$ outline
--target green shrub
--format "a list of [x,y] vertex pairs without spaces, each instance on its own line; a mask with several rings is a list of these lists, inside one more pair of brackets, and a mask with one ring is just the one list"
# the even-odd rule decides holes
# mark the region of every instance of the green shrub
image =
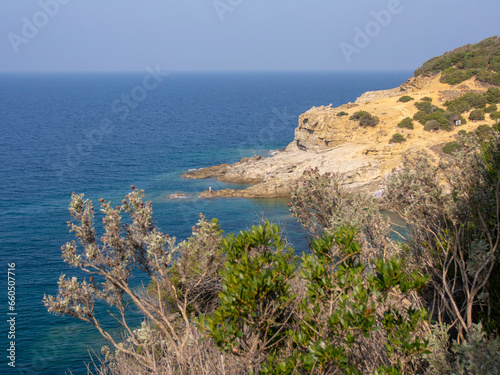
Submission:
[[435,108],[438,108],[434,106],[430,103],[431,102],[425,101],[414,102],[415,107],[421,111],[422,111],[428,114],[434,111]]
[[431,374],[448,374],[452,375],[473,374],[495,374],[500,373],[500,363],[498,360],[498,354],[500,351],[500,337],[488,338],[483,328],[481,323],[472,325],[466,340],[460,343],[454,340],[450,348],[450,326],[437,324],[431,326],[431,330],[427,338],[429,342],[428,348],[429,352],[423,355],[429,364]]
[[485,96],[488,103],[492,104],[496,104],[500,103],[500,89],[498,88],[489,88],[485,94],[483,95]]
[[402,134],[397,133],[393,135],[389,141],[389,143],[401,143],[407,140],[406,139]]
[[287,334],[286,326],[294,312],[290,309],[295,297],[290,287],[290,281],[294,276],[298,261],[293,255],[293,249],[287,247],[281,235],[278,226],[267,222],[263,225],[256,226],[236,236],[231,235],[223,241],[223,248],[227,260],[220,272],[222,280],[222,289],[219,295],[220,300],[218,308],[210,315],[200,316],[199,322],[205,334],[213,340],[218,347],[225,351],[236,352],[243,358],[248,371],[254,372],[268,356],[276,353]]
[[499,359],[500,347],[500,337],[488,338],[483,328],[481,323],[472,325],[466,341],[461,343],[454,341],[452,346],[452,350],[456,357],[456,361],[454,364],[457,368],[457,373],[478,374],[496,374],[500,373],[500,363]]
[[[369,368],[376,367],[381,374],[400,374],[403,368],[413,366],[413,373],[418,371],[417,355],[426,349],[427,341],[421,339],[418,334],[427,315],[424,309],[407,308],[402,310],[391,303],[391,293],[406,294],[411,291],[420,289],[426,284],[426,277],[419,276],[415,271],[410,276],[403,271],[403,263],[397,258],[384,259],[380,257],[368,265],[363,257],[363,249],[360,243],[356,241],[357,234],[354,229],[341,227],[331,234],[326,232],[319,238],[313,240],[311,244],[311,254],[302,256],[302,274],[307,284],[306,294],[300,305],[300,325],[296,330],[290,332],[293,338],[293,354],[277,365],[279,370],[272,371],[273,367],[269,366],[261,373],[286,374],[332,374],[331,369],[335,369],[343,373],[356,374],[369,373]],[[380,359],[387,355],[390,359],[397,357],[392,363],[381,364],[379,359],[375,363],[372,358],[360,360],[350,354],[354,350],[362,353],[371,351],[370,340],[375,340],[380,330],[387,339],[386,344],[380,347]]]
[[450,112],[455,113],[459,113],[459,114],[470,111],[472,109],[485,109],[487,102],[487,98],[485,94],[473,93],[467,93],[458,98],[454,100],[445,102],[444,106],[445,105]]
[[500,112],[494,112],[490,114],[490,118],[493,120],[497,120],[497,123],[499,119],[500,121]]
[[350,117],[350,121],[351,120],[359,121],[360,126],[367,127],[372,127],[376,126],[379,122],[379,118],[375,116],[372,116],[369,112],[365,111],[360,111],[356,112]]
[[473,77],[478,71],[473,69],[466,70],[460,70],[452,67],[443,71],[440,81],[451,85],[455,85],[460,83]]
[[461,135],[466,135],[467,133],[467,131],[465,130],[461,130],[457,133]]
[[498,108],[496,104],[491,104],[491,105],[485,108],[484,111],[486,113],[490,113],[497,112],[498,110]]
[[478,109],[471,111],[471,112],[469,116],[469,120],[474,121],[481,121],[485,120],[485,112],[482,110]]
[[346,116],[349,114],[347,113],[348,112],[342,111],[338,113],[337,114],[338,117]]
[[464,146],[460,144],[455,141],[454,142],[450,142],[444,145],[442,149],[443,152],[447,154],[451,155],[456,152],[462,149],[463,147]]
[[424,96],[421,100],[421,101],[425,101],[432,102],[432,98],[427,96],[425,98]]
[[400,128],[403,128],[413,130],[414,128],[413,120],[411,118],[407,117],[400,122],[399,122],[397,126]]
[[398,103],[399,102],[405,103],[408,102],[412,100],[414,100],[414,98],[407,95],[403,96],[398,99]]
[[499,73],[492,71],[487,70],[483,70],[478,73],[477,78],[480,82],[493,85],[500,86],[500,73]]
[[427,101],[421,102],[423,101],[414,104],[421,110],[416,113],[413,117],[414,120],[418,121],[425,126],[423,130],[432,131],[440,130],[438,129],[449,131],[453,129],[455,122],[455,120],[462,119],[461,116],[445,111],[441,108],[434,106]]

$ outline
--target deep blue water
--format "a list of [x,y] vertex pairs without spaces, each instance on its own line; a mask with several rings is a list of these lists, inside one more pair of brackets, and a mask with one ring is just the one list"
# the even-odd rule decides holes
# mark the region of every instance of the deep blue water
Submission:
[[[69,218],[67,207],[72,191],[83,193],[95,202],[101,197],[118,204],[133,184],[146,191],[146,200],[153,200],[155,221],[162,231],[182,239],[187,237],[202,211],[208,218],[217,217],[225,232],[244,230],[264,216],[284,225],[289,238],[300,252],[307,247],[303,230],[289,214],[286,199],[259,200],[229,199],[199,200],[196,194],[210,186],[217,189],[228,186],[215,181],[183,180],[180,175],[189,169],[223,163],[285,147],[293,138],[298,116],[313,106],[332,104],[336,106],[354,100],[365,91],[396,87],[410,76],[411,72],[320,73],[172,73],[150,91],[138,89],[147,73],[124,74],[46,74],[0,75],[0,181],[3,192],[0,196],[0,268],[1,272],[0,307],[0,346],[1,352],[0,373],[63,374],[69,368],[74,375],[86,374],[84,361],[88,361],[88,347],[100,348],[104,342],[92,326],[73,319],[49,315],[41,302],[44,294],[56,294],[59,274],[75,274],[62,262],[60,246],[72,239],[65,224]],[[5,354],[8,348],[7,263],[16,263],[16,369],[8,368]],[[168,195],[176,192],[187,192],[190,198],[183,200],[169,200]],[[134,94],[137,101],[124,105],[120,100]]]

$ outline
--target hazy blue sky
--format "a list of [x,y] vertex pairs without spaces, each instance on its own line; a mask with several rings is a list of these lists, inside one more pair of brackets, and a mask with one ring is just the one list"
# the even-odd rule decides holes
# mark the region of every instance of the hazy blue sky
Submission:
[[381,1],[287,0],[2,0],[0,6],[0,71],[141,71],[148,65],[160,64],[161,70],[413,70],[430,58],[464,44],[477,42],[487,37],[500,34],[500,2],[496,0],[465,1],[461,0],[385,0]]

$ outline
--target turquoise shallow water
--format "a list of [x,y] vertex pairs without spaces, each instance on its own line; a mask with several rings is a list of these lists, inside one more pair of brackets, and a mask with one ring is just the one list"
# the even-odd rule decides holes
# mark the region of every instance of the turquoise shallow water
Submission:
[[[0,295],[0,313],[4,322],[0,327],[0,347],[4,353],[8,350],[7,326],[7,263],[16,262],[16,369],[8,368],[5,355],[0,363],[0,373],[63,374],[68,368],[76,375],[87,373],[83,362],[89,359],[87,351],[90,346],[98,349],[104,342],[93,327],[70,318],[62,318],[48,314],[41,303],[44,293],[55,294],[60,273],[77,274],[63,264],[59,247],[72,238],[65,223],[69,218],[67,207],[72,191],[84,193],[94,201],[101,197],[119,203],[132,184],[146,191],[146,198],[153,201],[155,221],[161,230],[181,239],[187,237],[202,211],[208,218],[217,217],[226,232],[238,231],[260,221],[263,216],[283,224],[290,240],[300,252],[308,247],[303,230],[288,213],[287,199],[258,200],[230,199],[199,200],[196,194],[209,186],[220,188],[228,186],[215,181],[183,180],[180,175],[189,169],[235,161],[256,154],[268,155],[269,151],[285,147],[292,139],[298,116],[313,106],[332,104],[336,106],[354,100],[365,91],[396,87],[410,76],[410,72],[319,73],[172,73],[143,98],[135,88],[143,83],[144,73],[125,74],[50,74],[0,75],[0,179],[2,186],[0,197],[0,266],[4,273]],[[132,94],[139,100],[125,112],[122,98]],[[176,192],[187,192],[190,198],[183,200],[169,200],[168,195]],[[108,321],[111,330],[116,328]]]

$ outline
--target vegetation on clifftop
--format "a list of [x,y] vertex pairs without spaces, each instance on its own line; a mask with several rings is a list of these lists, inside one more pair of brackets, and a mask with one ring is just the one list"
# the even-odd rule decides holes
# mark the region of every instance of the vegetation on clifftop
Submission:
[[427,61],[419,68],[415,72],[414,76],[430,76],[442,73],[441,82],[454,85],[460,83],[475,76],[482,83],[500,86],[500,38],[496,36],[484,40],[476,44],[463,46]]

